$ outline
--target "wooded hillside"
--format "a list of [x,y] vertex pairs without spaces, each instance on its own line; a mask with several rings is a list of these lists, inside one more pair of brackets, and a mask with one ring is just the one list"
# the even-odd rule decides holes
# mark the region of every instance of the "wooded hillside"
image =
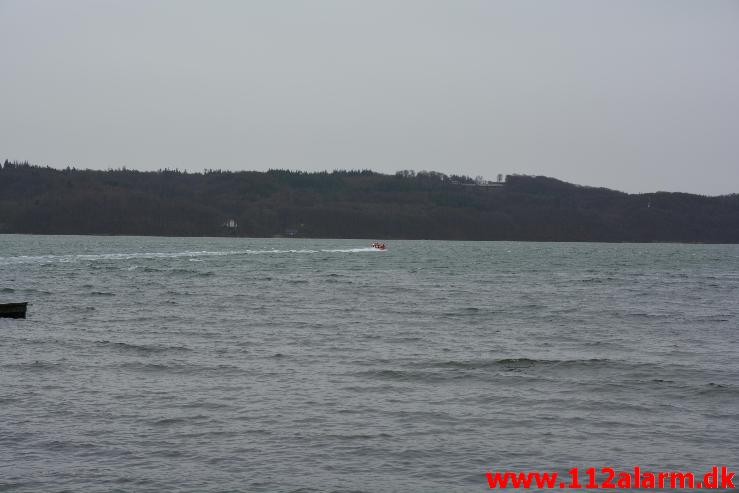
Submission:
[[143,172],[123,169],[103,171],[67,169],[62,170],[6,161],[0,170],[0,233],[214,236],[232,234],[223,224],[229,219],[237,220],[236,235],[259,237],[292,234],[309,237],[499,240],[648,242],[659,241],[739,243],[739,195],[710,197],[679,193],[628,194],[602,188],[583,187],[544,177],[509,175],[503,186],[476,186],[471,178],[438,173],[403,171],[391,176],[366,170],[310,173],[275,170],[264,172],[208,171],[204,173],[187,173],[174,170]]

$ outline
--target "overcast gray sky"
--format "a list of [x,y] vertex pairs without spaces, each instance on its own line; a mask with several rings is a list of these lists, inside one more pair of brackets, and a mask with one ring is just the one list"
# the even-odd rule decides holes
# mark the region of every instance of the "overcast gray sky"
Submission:
[[62,1],[0,0],[0,157],[56,166],[103,168],[124,166],[144,170],[171,167],[199,171],[207,167],[241,170],[366,168],[389,173],[403,168],[494,177],[498,173],[544,174],[577,183],[637,192],[663,190],[716,194],[739,192],[739,1],[460,0],[170,1]]

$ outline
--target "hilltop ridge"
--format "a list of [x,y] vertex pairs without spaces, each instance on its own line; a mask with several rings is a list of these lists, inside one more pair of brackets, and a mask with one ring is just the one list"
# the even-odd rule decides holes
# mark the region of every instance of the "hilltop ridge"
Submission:
[[[146,172],[123,169],[105,171],[50,168],[6,161],[0,169],[0,233],[196,236],[234,235],[260,237],[282,235],[309,237],[411,239],[565,241],[739,243],[739,194],[711,197],[682,193],[629,194],[608,189],[581,186],[542,176],[508,175],[502,185],[478,186],[471,177],[429,172],[401,171],[392,176],[367,170],[323,172],[272,170],[266,172],[209,170],[199,174],[170,170]],[[224,227],[231,219],[237,228]]]

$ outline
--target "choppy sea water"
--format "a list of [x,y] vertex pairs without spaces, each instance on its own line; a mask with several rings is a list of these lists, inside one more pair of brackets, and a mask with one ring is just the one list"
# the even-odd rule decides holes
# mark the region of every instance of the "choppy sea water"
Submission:
[[0,491],[474,492],[486,490],[485,472],[505,469],[566,471],[576,466],[702,471],[715,464],[739,467],[739,246],[713,245],[394,241],[386,252],[371,251],[364,240],[0,236],[0,302],[31,301],[27,320],[0,319]]

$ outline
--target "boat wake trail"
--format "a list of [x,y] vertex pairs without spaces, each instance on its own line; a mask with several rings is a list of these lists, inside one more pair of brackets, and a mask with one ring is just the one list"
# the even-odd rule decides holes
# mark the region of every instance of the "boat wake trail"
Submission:
[[320,252],[333,253],[349,253],[372,252],[377,252],[382,251],[375,248],[369,247],[362,248],[340,249],[324,249]]
[[85,254],[50,255],[36,256],[20,256],[0,257],[0,265],[63,263],[128,260],[140,259],[144,260],[149,259],[188,258],[193,261],[197,261],[201,257],[214,257],[248,255],[308,254],[325,253],[358,253],[375,252],[380,250],[369,247],[362,248],[334,249],[275,249],[212,251],[155,252],[131,253]]

